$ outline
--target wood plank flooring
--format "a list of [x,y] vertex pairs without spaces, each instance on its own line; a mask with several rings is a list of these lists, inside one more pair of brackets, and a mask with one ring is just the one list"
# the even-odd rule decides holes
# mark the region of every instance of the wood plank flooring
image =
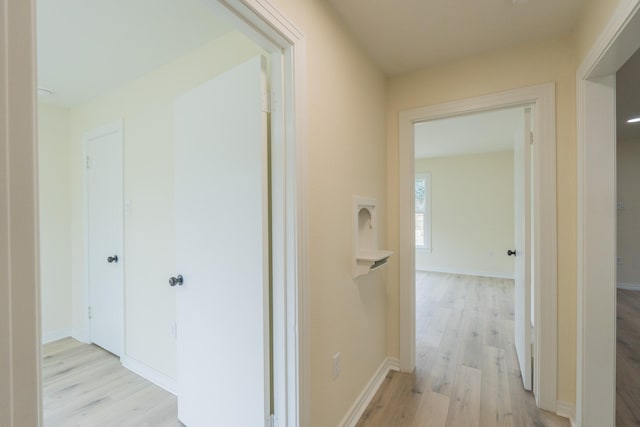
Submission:
[[177,404],[176,397],[128,370],[121,365],[119,358],[94,345],[83,344],[69,337],[43,346],[43,391],[44,427],[175,427],[184,426],[177,419]]
[[416,370],[414,374],[390,372],[358,423],[358,427],[398,427],[405,426],[438,427],[570,427],[569,420],[541,410],[536,407],[533,395],[523,389],[513,339],[514,319],[513,304],[513,280],[508,280],[446,274],[419,272],[416,281],[416,336]]
[[617,294],[617,339],[616,372],[616,426],[623,427],[640,426],[640,292],[618,289]]

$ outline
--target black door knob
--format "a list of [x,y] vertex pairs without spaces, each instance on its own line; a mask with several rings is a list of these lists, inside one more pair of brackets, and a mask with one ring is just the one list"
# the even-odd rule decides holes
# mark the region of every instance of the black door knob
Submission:
[[108,263],[117,263],[118,261],[118,256],[116,255],[112,256],[109,256],[107,259]]
[[515,256],[516,254],[516,250],[508,250],[507,252],[508,256]]
[[182,286],[183,284],[183,277],[182,275],[178,275],[174,277],[172,277],[169,279],[169,283],[171,287],[175,287],[177,285]]

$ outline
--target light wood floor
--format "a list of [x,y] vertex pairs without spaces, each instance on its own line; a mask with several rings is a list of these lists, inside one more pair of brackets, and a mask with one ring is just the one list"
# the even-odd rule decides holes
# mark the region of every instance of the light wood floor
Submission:
[[147,381],[123,367],[117,357],[96,346],[84,344],[69,338],[43,346],[43,393],[44,427],[135,427],[175,427],[183,425],[177,420],[177,404],[175,396]]
[[513,341],[514,320],[513,305],[513,281],[436,273],[418,273],[416,282],[417,320],[416,330],[417,342],[416,370],[414,374],[390,373],[359,421],[358,426],[395,427],[407,426],[434,427],[477,427],[502,426],[525,427],[570,427],[568,420],[536,408],[533,395],[523,389]]
[[616,402],[616,425],[620,427],[640,426],[640,292],[619,289],[617,293],[617,340],[616,381],[617,385]]

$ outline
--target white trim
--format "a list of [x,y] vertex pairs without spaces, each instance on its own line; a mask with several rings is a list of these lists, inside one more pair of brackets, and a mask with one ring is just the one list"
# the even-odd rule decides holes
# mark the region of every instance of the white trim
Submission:
[[629,290],[634,291],[640,291],[640,284],[633,284],[617,282],[617,289]]
[[576,76],[577,128],[577,345],[576,372],[576,424],[583,427],[615,425],[616,397],[616,259],[616,156],[615,73],[640,46],[640,0],[620,0],[607,24],[579,67]]
[[400,245],[400,359],[402,372],[412,372],[415,364],[415,253],[413,231],[414,226],[412,185],[415,167],[413,135],[414,123],[491,109],[532,104],[536,119],[534,131],[538,141],[533,145],[533,204],[534,248],[535,312],[535,318],[539,319],[534,340],[538,344],[535,349],[534,364],[534,392],[538,407],[555,411],[557,387],[557,275],[556,176],[555,93],[554,82],[472,98],[402,111],[399,115],[399,179]]
[[72,333],[72,328],[65,328],[58,330],[52,331],[45,333],[43,333],[42,338],[42,345],[50,343],[66,338],[71,337]]
[[127,355],[123,355],[120,359],[123,366],[125,368],[174,395],[177,395],[177,383],[175,379]]
[[514,279],[514,275],[496,272],[490,272],[478,270],[456,269],[446,268],[430,267],[426,267],[416,266],[416,271],[428,272],[445,273],[463,275],[482,277],[496,278],[503,279]]
[[80,342],[88,344],[90,343],[90,334],[88,328],[72,328],[71,333],[71,337],[75,339]]
[[337,426],[344,427],[355,427],[364,412],[372,400],[388,374],[391,371],[400,371],[399,359],[387,357],[381,364],[354,403]]
[[40,309],[38,215],[36,111],[35,0],[0,0],[0,288],[0,377],[0,425],[8,427],[37,426],[42,424],[41,326]]
[[282,82],[272,80],[272,161],[273,273],[273,316],[274,416],[280,427],[310,426],[310,365],[308,303],[308,270],[307,179],[307,138],[306,51],[304,34],[268,0],[209,0],[211,4],[219,12],[230,18],[240,30],[272,54],[272,71],[274,75],[279,72],[283,77]]
[[559,416],[569,419],[572,427],[576,427],[575,414],[575,405],[571,403],[561,401],[557,401],[557,405],[556,414]]

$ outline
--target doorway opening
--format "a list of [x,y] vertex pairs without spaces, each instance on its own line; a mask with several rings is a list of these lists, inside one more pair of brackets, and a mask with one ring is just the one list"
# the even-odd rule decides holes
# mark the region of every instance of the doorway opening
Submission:
[[635,356],[640,350],[640,266],[635,262],[640,256],[639,238],[640,229],[637,225],[637,210],[640,205],[640,199],[637,189],[640,182],[640,86],[637,82],[637,77],[640,73],[640,50],[637,50],[633,55],[616,73],[616,185],[617,231],[616,258],[617,270],[616,313],[616,425],[631,425],[640,418],[640,407],[633,396],[637,396],[640,391],[640,363]]
[[[523,379],[532,378],[534,383],[524,384],[533,388],[537,406],[555,412],[556,408],[556,339],[557,334],[556,315],[556,284],[555,171],[555,139],[554,85],[547,84],[449,103],[400,112],[400,220],[403,225],[400,235],[400,290],[401,336],[400,349],[401,369],[406,372],[412,372],[415,366],[416,342],[415,336],[416,308],[415,272],[419,262],[435,261],[435,256],[417,253],[421,248],[416,249],[415,210],[416,151],[415,138],[419,131],[418,124],[431,121],[511,108],[529,106],[535,119],[532,126],[534,141],[531,150],[531,160],[519,163],[531,168],[531,182],[527,188],[531,193],[530,204],[522,209],[531,215],[531,225],[526,227],[531,239],[519,250],[531,254],[521,258],[530,262],[530,269],[524,268],[525,276],[533,282],[534,295],[531,300],[530,287],[521,294],[522,317],[520,322],[522,343],[519,347],[519,365],[531,369],[523,375]],[[527,354],[531,349],[530,344],[525,345],[526,335],[531,333],[530,327],[525,327],[533,318],[537,322],[532,341],[536,343],[533,353],[533,365],[529,364],[530,358]],[[481,252],[484,257],[496,256],[498,248],[486,248]],[[478,268],[467,268],[465,272],[478,274]],[[434,231],[432,227],[432,250],[435,250]],[[432,189],[435,184],[433,173],[430,178]],[[435,213],[432,200],[432,218]],[[522,118],[523,128],[527,120]],[[533,300],[533,310],[529,304]],[[512,186],[511,194],[515,194]]]
[[[103,4],[83,11],[44,1],[38,2],[39,68],[40,100],[39,104],[42,247],[42,320],[44,341],[51,342],[70,336],[81,342],[101,342],[95,337],[95,306],[88,277],[93,264],[88,260],[96,249],[87,243],[83,222],[83,205],[92,210],[83,189],[83,169],[91,169],[93,153],[88,158],[82,149],[83,133],[116,119],[122,122],[124,172],[106,177],[122,181],[120,217],[124,223],[122,248],[109,248],[109,255],[99,254],[104,267],[120,267],[123,272],[123,304],[121,348],[102,343],[102,347],[118,355],[123,366],[174,394],[179,389],[180,372],[176,361],[180,351],[176,344],[181,322],[176,311],[176,293],[191,287],[196,275],[185,275],[180,287],[171,285],[167,279],[176,277],[175,194],[175,99],[259,55],[268,59],[269,79],[264,79],[257,67],[259,81],[269,82],[269,89],[254,96],[258,111],[269,112],[271,99],[278,108],[271,111],[270,138],[258,155],[270,175],[253,182],[265,196],[271,212],[255,212],[262,227],[272,233],[257,246],[265,259],[263,274],[269,292],[262,296],[266,311],[258,327],[257,341],[266,349],[261,367],[265,370],[264,409],[259,418],[267,425],[271,416],[295,426],[304,416],[304,382],[299,379],[306,366],[297,329],[304,330],[304,252],[304,223],[300,207],[303,202],[304,170],[296,167],[298,151],[303,144],[301,126],[294,126],[299,96],[304,89],[299,83],[293,91],[297,64],[291,57],[302,52],[300,33],[286,21],[279,21],[277,31],[269,25],[280,14],[269,6],[256,13],[243,4],[230,6],[215,2],[188,2],[157,7],[151,20],[146,6],[129,2]],[[47,422],[47,376],[50,372],[45,365],[45,425],[55,425]],[[73,25],[60,25],[55,19],[69,19]],[[149,22],[141,34],[139,21]],[[117,25],[120,31],[113,36],[111,25]],[[201,198],[213,201],[216,195],[207,195]],[[94,28],[99,35],[88,37]],[[241,177],[250,181],[249,172]],[[102,191],[97,200],[105,199]]]
[[[482,373],[482,389],[494,383],[507,388],[512,396],[521,395],[519,400],[535,406],[534,399],[523,391],[532,389],[532,350],[534,293],[531,288],[531,185],[530,168],[533,137],[531,106],[520,106],[414,123],[415,166],[416,354],[416,371],[419,376],[429,377],[433,391],[450,394],[464,369]],[[513,410],[507,405],[498,417],[510,417]],[[502,364],[496,373],[489,369],[495,361]],[[536,420],[519,420],[526,425]]]

